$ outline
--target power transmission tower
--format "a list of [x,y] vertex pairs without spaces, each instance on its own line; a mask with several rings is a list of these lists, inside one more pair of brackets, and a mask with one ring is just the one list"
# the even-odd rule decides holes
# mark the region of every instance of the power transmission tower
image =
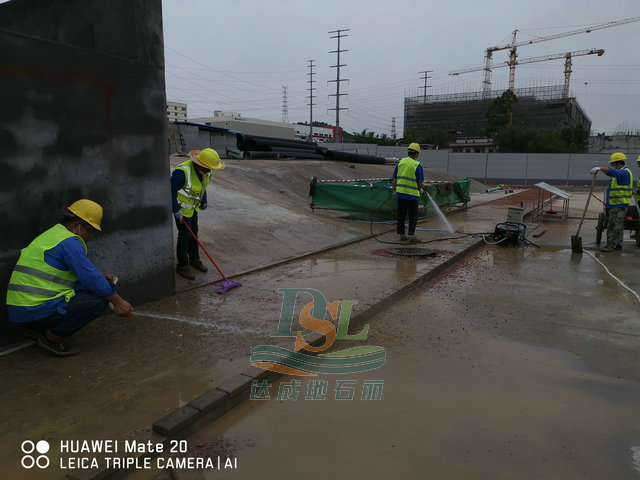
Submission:
[[425,71],[419,72],[418,73],[424,74],[424,77],[419,78],[424,80],[424,87],[419,87],[424,90],[423,93],[423,103],[426,103],[426,97],[427,99],[426,91],[427,93],[427,88],[431,88],[431,86],[428,86],[427,82],[429,78],[432,78],[427,74],[434,72],[430,70],[429,71]]
[[338,142],[338,136],[342,141],[342,136],[340,135],[339,114],[340,110],[347,110],[347,108],[340,108],[340,97],[347,94],[343,93],[340,93],[340,82],[344,81],[348,81],[348,79],[340,79],[340,67],[346,66],[346,64],[340,64],[340,53],[348,51],[347,49],[340,50],[340,39],[349,36],[341,34],[350,30],[351,29],[339,29],[339,30],[328,32],[330,34],[337,34],[329,38],[337,38],[337,50],[328,52],[337,54],[337,60],[336,65],[329,66],[332,68],[336,68],[337,75],[335,80],[329,80],[329,82],[336,82],[336,94],[330,94],[329,96],[336,96],[336,107],[327,110],[336,110],[336,121],[334,137],[334,141]]
[[391,137],[394,139],[396,139],[396,134],[397,136],[396,129],[396,117],[392,117],[391,133]]
[[288,112],[287,93],[287,89],[288,87],[283,85],[282,87],[283,91],[283,96],[282,117],[282,122],[288,123]]
[[317,96],[313,95],[314,88],[313,85],[314,82],[313,77],[315,74],[313,71],[314,63],[313,65],[314,60],[309,60],[309,73],[306,74],[309,76],[309,91],[310,95],[305,98],[309,98],[309,105],[308,103],[310,115],[309,128],[309,140],[313,142],[313,105],[314,107],[313,99]]

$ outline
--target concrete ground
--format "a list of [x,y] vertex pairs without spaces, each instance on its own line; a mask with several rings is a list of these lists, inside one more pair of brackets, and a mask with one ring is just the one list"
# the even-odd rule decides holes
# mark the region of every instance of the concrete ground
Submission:
[[[385,382],[382,402],[310,402],[248,401],[189,440],[191,446],[237,455],[241,468],[231,474],[246,479],[260,472],[266,478],[279,478],[284,470],[319,479],[318,466],[340,478],[365,473],[376,479],[398,471],[405,478],[559,478],[621,478],[633,478],[633,448],[640,445],[638,418],[638,302],[587,255],[571,255],[570,239],[578,221],[530,223],[527,231],[541,247],[483,247],[466,261],[392,305],[370,320],[371,341],[388,349],[387,365],[373,373]],[[239,161],[221,172],[210,193],[210,207],[202,216],[201,238],[225,272],[244,286],[219,296],[211,283],[197,289],[183,281],[180,294],[139,308],[131,319],[108,316],[98,320],[76,335],[81,354],[67,359],[52,358],[34,347],[0,358],[5,384],[12,387],[1,390],[0,468],[7,478],[62,478],[65,472],[48,470],[49,476],[37,476],[19,466],[19,444],[25,439],[156,439],[150,428],[154,421],[247,367],[250,348],[263,343],[290,344],[268,336],[277,326],[283,297],[278,288],[303,287],[320,290],[328,300],[357,299],[356,315],[423,277],[479,242],[478,238],[438,232],[418,233],[439,256],[420,260],[389,256],[388,245],[369,239],[244,275],[237,274],[368,235],[369,226],[326,214],[311,214],[302,202],[311,172],[323,178],[369,178],[389,175],[391,167],[335,164],[249,163]],[[488,199],[498,200],[447,217],[459,232],[486,232],[506,218],[506,207],[532,203],[534,196],[476,193],[472,205]],[[630,288],[640,292],[638,253],[593,254]],[[585,247],[595,239],[594,220],[586,220],[582,235]],[[574,195],[570,217],[580,216],[586,195]],[[129,477],[142,478],[170,472],[139,471]],[[291,453],[303,437],[308,448],[294,457]],[[419,227],[441,228],[438,219],[427,219]],[[202,477],[198,472],[174,472],[175,478]],[[600,208],[592,204],[587,217],[594,219]],[[393,242],[397,236],[386,232],[378,238]],[[216,279],[211,271],[195,284]],[[365,461],[348,463],[357,454]],[[537,240],[530,234],[546,230]]]

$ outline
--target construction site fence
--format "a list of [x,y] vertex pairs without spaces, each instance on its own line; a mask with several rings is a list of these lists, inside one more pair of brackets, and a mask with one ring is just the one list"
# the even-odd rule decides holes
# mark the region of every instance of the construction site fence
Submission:
[[[473,179],[488,184],[507,184],[532,185],[541,181],[554,185],[581,185],[590,184],[592,179],[590,169],[595,166],[609,166],[610,153],[576,154],[475,153],[453,153],[446,150],[422,150],[419,160],[423,167],[444,171]],[[363,144],[324,144],[329,148],[343,148],[354,153],[362,153],[390,158],[401,158],[406,156],[406,147],[387,147]],[[637,166],[638,153],[628,153],[626,163],[634,175],[634,179],[640,178],[640,170]],[[601,173],[597,178],[597,183],[603,185],[609,183],[609,177]]]

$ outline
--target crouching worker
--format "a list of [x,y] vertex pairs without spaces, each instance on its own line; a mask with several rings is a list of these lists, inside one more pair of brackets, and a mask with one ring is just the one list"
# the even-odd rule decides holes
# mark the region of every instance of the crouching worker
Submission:
[[93,201],[83,199],[75,202],[70,206],[62,221],[35,238],[27,247],[23,249],[11,276],[7,291],[7,304],[10,321],[22,325],[25,329],[25,335],[35,340],[39,346],[56,356],[70,356],[79,352],[66,343],[67,339],[100,315],[107,309],[109,302],[113,305],[115,313],[125,317],[131,314],[133,307],[116,293],[114,283],[115,275],[102,273],[89,261],[86,244],[96,230],[101,232],[102,207]]

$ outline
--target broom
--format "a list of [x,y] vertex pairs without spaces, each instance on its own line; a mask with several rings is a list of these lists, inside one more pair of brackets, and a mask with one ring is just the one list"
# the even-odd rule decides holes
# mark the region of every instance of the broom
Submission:
[[228,279],[221,270],[209,254],[203,245],[195,234],[187,224],[183,217],[182,222],[183,224],[191,234],[205,253],[209,259],[213,264],[224,280],[224,285],[216,292],[223,294],[232,288],[243,286],[240,282],[236,282]]

